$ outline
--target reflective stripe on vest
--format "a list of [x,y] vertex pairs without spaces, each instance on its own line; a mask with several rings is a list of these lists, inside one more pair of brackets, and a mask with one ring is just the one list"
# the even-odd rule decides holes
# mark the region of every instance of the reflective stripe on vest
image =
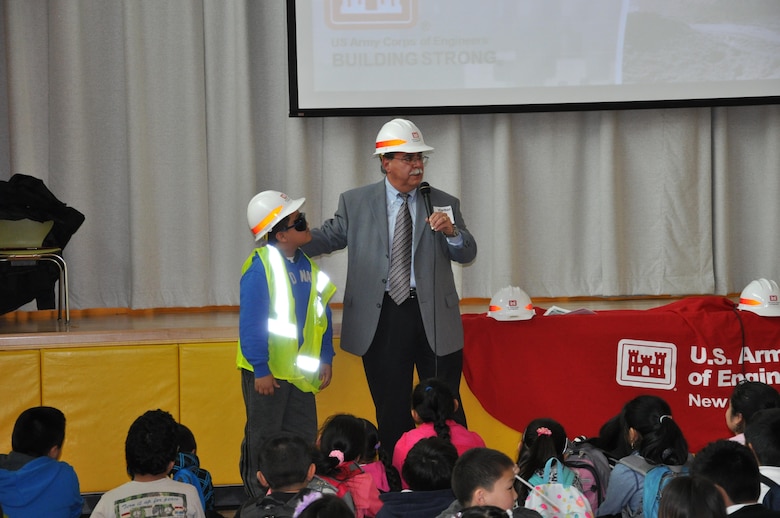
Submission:
[[[298,328],[293,301],[292,288],[282,254],[272,244],[253,250],[252,255],[246,260],[242,269],[242,276],[251,265],[256,253],[262,261],[266,275],[270,299],[268,326],[269,334],[269,368],[275,378],[286,380],[304,392],[318,392],[320,384],[319,375],[319,361],[323,337],[327,329],[328,322],[325,308],[336,290],[326,274],[320,271],[316,264],[304,255],[311,265],[311,286],[308,303],[308,309],[303,328],[303,343],[298,347]],[[239,341],[236,363],[239,368],[253,371],[253,367],[242,354]]]

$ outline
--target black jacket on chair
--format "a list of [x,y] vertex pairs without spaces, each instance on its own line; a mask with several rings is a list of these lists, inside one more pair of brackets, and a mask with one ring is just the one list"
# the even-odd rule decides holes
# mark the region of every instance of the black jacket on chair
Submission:
[[[42,180],[28,175],[15,174],[7,181],[0,181],[0,219],[15,220],[26,218],[37,221],[55,221],[52,229],[43,242],[44,247],[64,248],[72,236],[80,228],[86,217],[77,210],[60,201],[45,185]],[[56,265],[45,262],[40,262],[30,266],[20,266],[2,262],[0,266],[0,315],[12,311],[35,299],[38,309],[55,309],[56,303],[54,288],[59,275]]]

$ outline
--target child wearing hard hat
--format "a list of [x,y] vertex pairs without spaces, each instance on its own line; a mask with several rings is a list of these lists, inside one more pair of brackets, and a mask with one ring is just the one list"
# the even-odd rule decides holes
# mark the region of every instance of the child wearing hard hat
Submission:
[[258,453],[264,441],[280,431],[294,432],[313,444],[317,434],[317,418],[314,394],[328,386],[331,380],[333,355],[331,312],[328,303],[336,289],[329,279],[299,247],[312,239],[304,213],[298,211],[306,199],[293,199],[278,191],[265,191],[256,195],[248,204],[247,215],[249,226],[259,244],[243,264],[240,287],[239,341],[236,365],[241,369],[243,394],[246,407],[247,418],[240,462],[241,474],[245,489],[252,498],[265,493],[257,478]]

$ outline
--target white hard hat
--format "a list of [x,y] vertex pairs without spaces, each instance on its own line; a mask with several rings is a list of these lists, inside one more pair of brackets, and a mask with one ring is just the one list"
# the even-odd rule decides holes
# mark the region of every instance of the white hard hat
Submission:
[[413,153],[433,151],[433,148],[425,144],[422,134],[419,129],[415,124],[408,120],[398,118],[390,121],[383,125],[378,134],[376,140],[375,156],[393,152],[402,152]]
[[753,281],[741,292],[738,308],[742,310],[750,311],[762,316],[766,316],[775,317],[780,316],[780,289],[775,281],[762,278]]
[[507,286],[499,290],[491,299],[487,315],[499,321],[520,320],[527,320],[533,317],[535,313],[530,297],[522,289],[512,286]]
[[305,198],[291,199],[285,194],[281,192],[273,190],[268,190],[255,195],[250,201],[247,208],[247,218],[249,226],[257,241],[267,234],[274,226],[287,216],[299,209],[305,201]]

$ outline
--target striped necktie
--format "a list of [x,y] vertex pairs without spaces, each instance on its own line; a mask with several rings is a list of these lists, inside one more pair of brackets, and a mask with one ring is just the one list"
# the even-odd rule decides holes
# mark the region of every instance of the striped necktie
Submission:
[[389,294],[396,304],[401,305],[410,295],[412,237],[412,220],[408,205],[409,193],[399,193],[403,201],[397,213],[391,255],[389,279]]

